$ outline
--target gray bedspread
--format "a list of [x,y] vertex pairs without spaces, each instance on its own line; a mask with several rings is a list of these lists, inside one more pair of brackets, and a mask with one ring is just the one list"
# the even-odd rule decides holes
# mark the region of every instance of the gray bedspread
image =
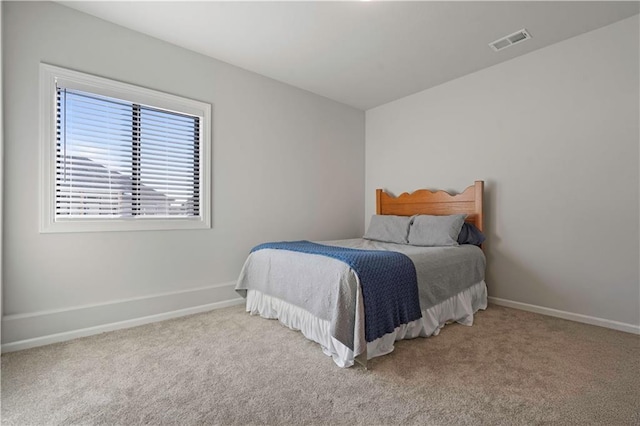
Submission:
[[322,244],[371,250],[386,250],[399,252],[408,256],[413,262],[416,268],[420,297],[421,310],[425,310],[455,295],[481,281],[485,279],[486,260],[482,250],[476,246],[468,245],[441,247],[422,247],[360,239],[326,241]]
[[[236,290],[245,297],[247,290],[256,290],[306,310],[313,315],[330,323],[332,336],[359,355],[366,347],[363,330],[363,310],[359,303],[360,290],[358,277],[349,266],[338,260],[317,255],[279,250],[265,249],[249,254],[237,283]],[[421,309],[425,310],[440,303],[483,280],[486,262],[483,252],[476,246],[465,245],[453,247],[421,247],[359,239],[320,242],[326,245],[373,250],[388,250],[403,253],[413,261],[416,269]]]

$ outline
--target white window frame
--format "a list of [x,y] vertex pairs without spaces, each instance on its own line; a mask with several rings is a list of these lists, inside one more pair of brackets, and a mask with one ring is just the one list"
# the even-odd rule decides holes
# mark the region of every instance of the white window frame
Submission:
[[[211,104],[185,98],[55,66],[40,63],[40,143],[41,147],[40,188],[40,233],[123,231],[155,230],[209,229],[211,225],[210,187],[211,175]],[[199,216],[194,218],[157,218],[149,217],[89,219],[84,218],[55,220],[56,108],[56,82],[67,88],[96,94],[178,113],[188,114],[199,117],[201,121],[200,165],[200,203]]]

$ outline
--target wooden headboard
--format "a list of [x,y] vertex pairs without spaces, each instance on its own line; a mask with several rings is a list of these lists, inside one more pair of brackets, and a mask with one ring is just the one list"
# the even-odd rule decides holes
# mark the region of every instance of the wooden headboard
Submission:
[[462,214],[468,214],[466,221],[474,224],[479,230],[483,231],[483,195],[484,181],[475,181],[474,185],[468,187],[461,194],[453,195],[443,191],[432,191],[425,189],[418,190],[410,194],[404,193],[395,198],[381,189],[376,189],[376,214],[386,215],[411,216],[417,214],[439,215]]

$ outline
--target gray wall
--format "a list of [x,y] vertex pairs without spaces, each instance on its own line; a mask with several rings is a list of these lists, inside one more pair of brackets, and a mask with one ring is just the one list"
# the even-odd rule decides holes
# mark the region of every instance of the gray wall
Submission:
[[[226,301],[237,297],[231,288],[251,246],[268,240],[349,238],[362,235],[364,208],[364,113],[358,110],[112,24],[54,3],[3,2],[5,149],[4,303],[3,342],[10,342],[211,303]],[[67,234],[38,234],[39,197],[38,68],[40,61],[211,103],[213,107],[213,229],[202,231],[156,231]]]
[[476,179],[486,180],[488,283],[490,296],[633,325],[640,325],[639,244],[639,24],[636,16],[368,111],[366,115],[366,153],[365,218],[374,213],[374,189],[380,186],[396,193],[427,187],[462,190]]
[[[4,183],[3,184],[4,145],[3,102],[2,103],[3,95],[2,75],[3,63],[2,56],[0,53],[0,319],[2,316],[2,302],[3,274],[2,269],[3,271],[3,199],[2,195]],[[2,21],[3,3],[0,1],[0,49],[2,45]],[[0,338],[1,336],[1,329],[0,331]]]

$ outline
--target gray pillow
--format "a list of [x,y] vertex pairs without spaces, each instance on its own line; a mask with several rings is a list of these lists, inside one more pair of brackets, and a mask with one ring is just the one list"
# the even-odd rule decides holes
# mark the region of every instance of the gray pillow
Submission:
[[378,215],[373,215],[366,233],[363,238],[372,240],[402,244],[407,244],[408,240],[409,227],[412,219],[410,216]]
[[457,215],[440,216],[422,215],[418,215],[414,216],[410,227],[408,241],[410,245],[421,246],[458,246],[457,239],[463,225],[466,215],[462,214]]

